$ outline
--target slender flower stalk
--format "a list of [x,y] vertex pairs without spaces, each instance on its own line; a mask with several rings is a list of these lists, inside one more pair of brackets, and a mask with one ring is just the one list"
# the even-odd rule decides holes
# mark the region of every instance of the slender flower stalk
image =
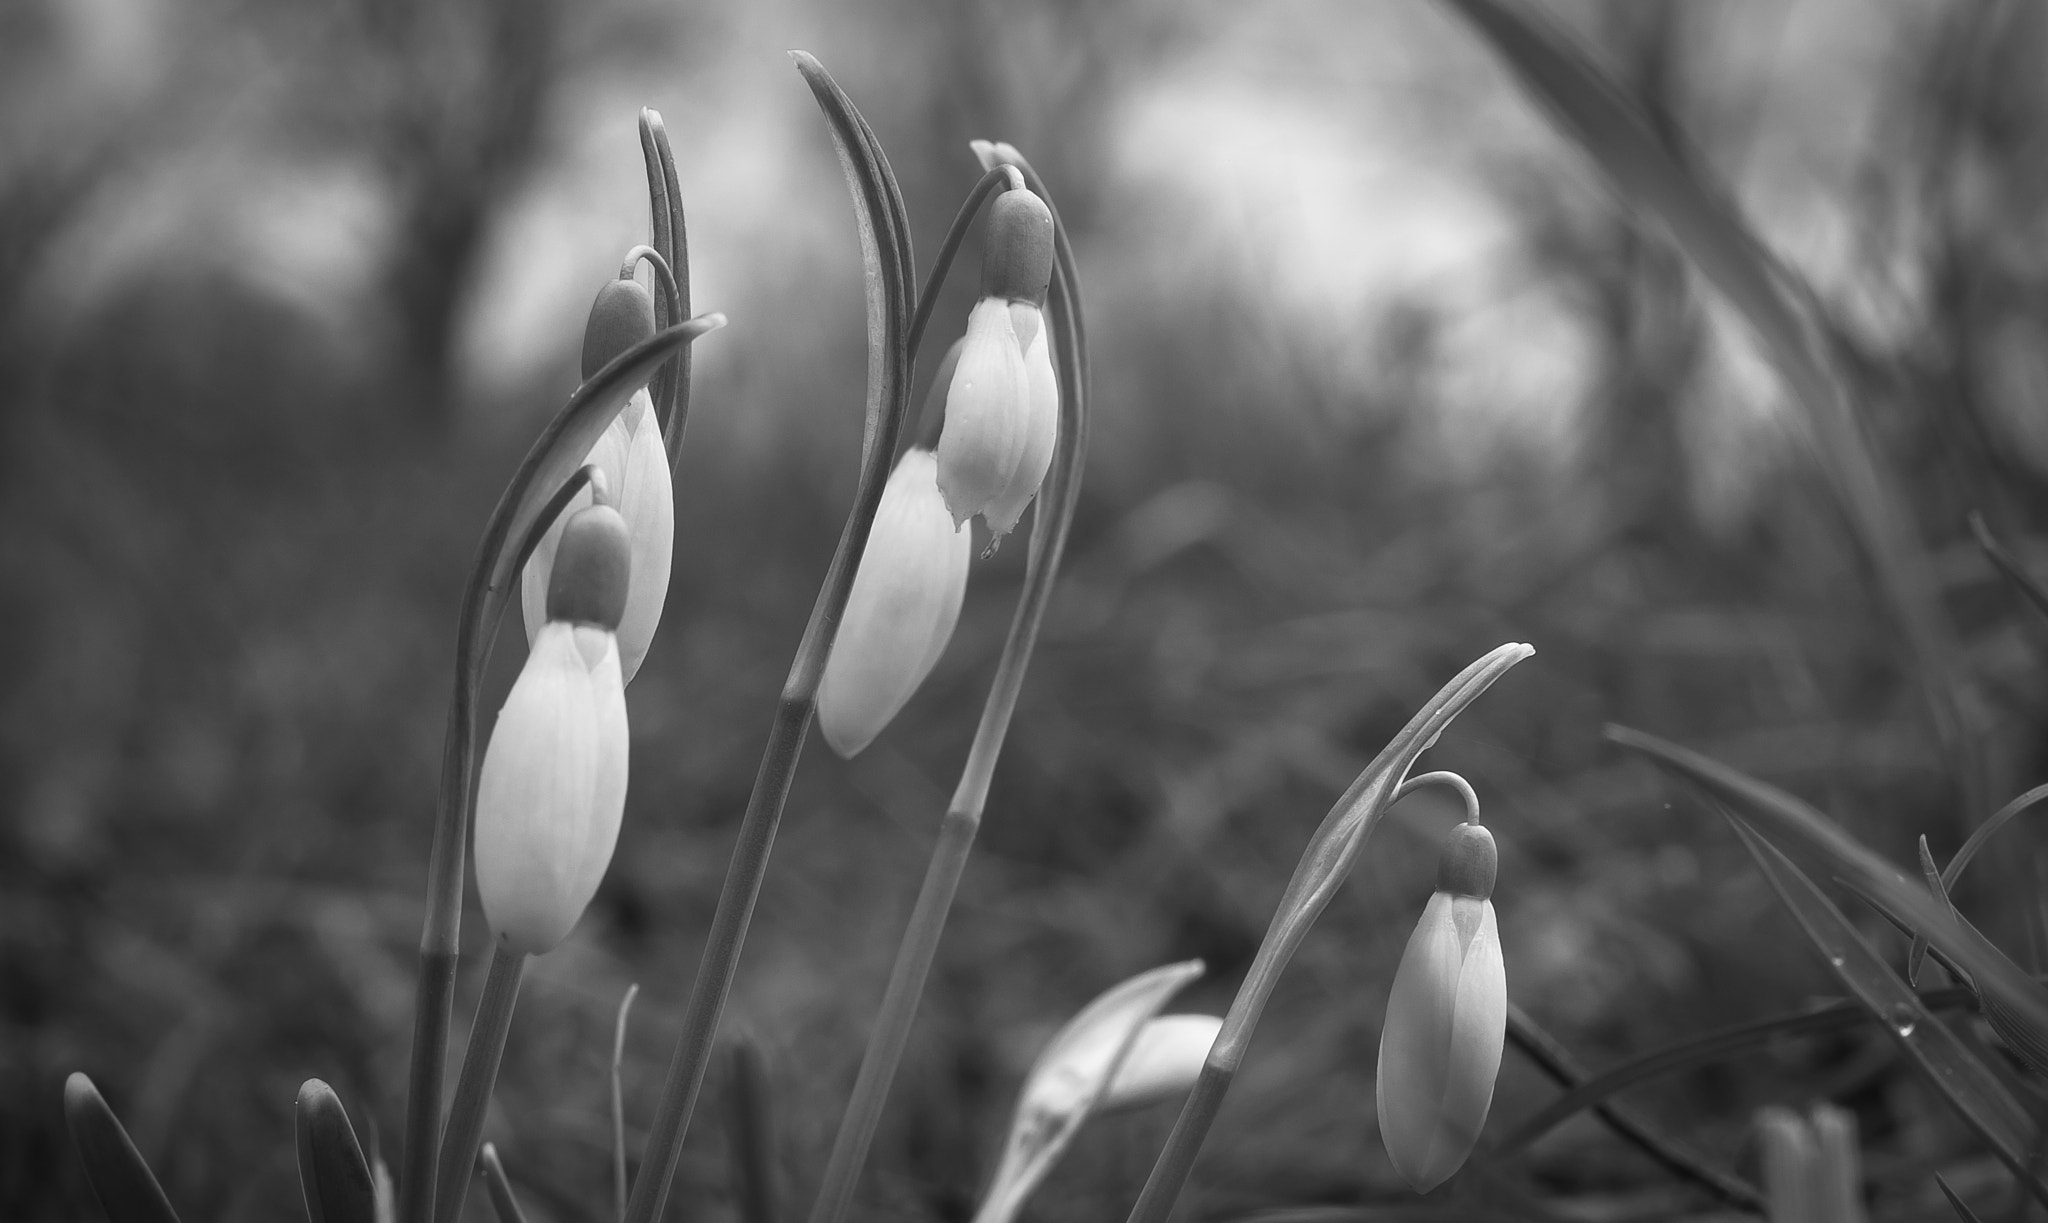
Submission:
[[1498,647],[1470,665],[1434,696],[1374,759],[1335,804],[1314,835],[1287,888],[1201,1072],[1129,1218],[1130,1223],[1164,1223],[1187,1180],[1206,1135],[1243,1060],[1251,1036],[1280,975],[1317,918],[1351,872],[1369,834],[1400,789],[1412,764],[1457,716],[1501,676],[1535,651],[1525,644],[1512,643]]
[[458,617],[454,681],[429,864],[426,912],[421,940],[399,1209],[402,1223],[421,1223],[430,1217],[441,1122],[442,1086],[453,1000],[468,838],[474,810],[480,688],[491,645],[519,571],[544,527],[565,501],[560,493],[582,468],[585,454],[631,397],[672,354],[725,322],[722,315],[708,314],[665,329],[623,354],[581,385],[524,458],[487,522]]
[[525,954],[500,944],[495,947],[441,1146],[434,1217],[437,1223],[456,1223],[460,1219],[479,1149],[483,1124],[499,1069],[527,958]]
[[867,399],[861,471],[854,503],[784,685],[689,999],[627,1211],[626,1223],[651,1223],[661,1215],[704,1077],[787,795],[815,708],[818,688],[890,470],[909,401],[910,241],[900,190],[871,129],[815,57],[795,51],[793,57],[824,112],[856,203],[866,276],[869,347]]
[[1061,388],[1058,442],[1040,500],[1040,518],[1030,540],[1024,588],[966,762],[940,827],[938,839],[895,961],[858,1075],[809,1217],[812,1223],[837,1223],[848,1207],[904,1047],[955,894],[978,829],[996,759],[999,755],[1039,630],[1076,506],[1087,437],[1087,357],[1072,248],[1043,183],[1014,147],[978,142],[972,147],[988,172],[1011,165],[1054,214],[1054,263],[1047,315]]

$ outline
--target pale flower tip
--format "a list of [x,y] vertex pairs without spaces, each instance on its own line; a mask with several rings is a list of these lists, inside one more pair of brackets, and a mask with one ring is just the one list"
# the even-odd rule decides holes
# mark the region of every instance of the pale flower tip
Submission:
[[562,942],[587,906],[609,864],[620,826],[627,783],[629,740],[618,654],[610,632],[556,620],[542,629],[492,731],[478,779],[475,833],[475,875],[487,922],[501,945],[521,954],[542,954]]
[[1504,1045],[1507,1000],[1504,967],[1491,903],[1483,900],[1439,892],[1432,897],[1407,946],[1390,991],[1379,1056],[1376,1101],[1383,1142],[1396,1172],[1419,1193],[1428,1193],[1459,1170],[1474,1148],[1488,1113]]
[[964,596],[970,540],[953,521],[936,481],[936,463],[930,451],[913,448],[902,457],[886,485],[818,691],[817,714],[821,732],[836,753],[849,759],[867,746],[898,714],[936,664],[952,634]]

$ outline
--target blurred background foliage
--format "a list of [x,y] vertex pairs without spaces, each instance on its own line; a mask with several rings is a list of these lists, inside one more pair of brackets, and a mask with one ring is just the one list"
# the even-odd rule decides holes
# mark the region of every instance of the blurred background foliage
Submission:
[[[600,1218],[609,1202],[605,1076],[612,1011],[629,980],[644,984],[626,1056],[628,1118],[647,1117],[783,674],[852,489],[863,365],[857,246],[826,135],[782,50],[815,51],[862,106],[892,156],[927,253],[975,176],[969,137],[1011,139],[1046,173],[1078,247],[1095,356],[1097,425],[1074,547],[861,1201],[871,1218],[963,1219],[986,1176],[1021,1073],[1051,1030],[1108,983],[1173,958],[1207,959],[1195,1006],[1226,1004],[1309,831],[1348,779],[1441,681],[1492,644],[1527,639],[1539,654],[1461,721],[1431,757],[1477,784],[1503,849],[1499,905],[1513,998],[1595,1067],[1706,1027],[1799,1007],[1832,986],[1715,816],[1601,744],[1607,720],[1672,737],[1807,795],[1902,863],[1922,830],[1944,858],[1992,804],[2041,779],[2043,631],[1968,541],[1969,509],[2048,571],[2048,11],[2027,3],[1559,3],[1560,15],[1732,191],[1761,238],[1813,284],[1876,449],[1904,489],[1958,642],[1970,775],[1938,750],[1910,665],[1783,395],[1750,339],[1657,236],[1640,231],[1457,22],[1423,1],[670,4],[549,0],[32,0],[0,7],[0,1216],[93,1217],[57,1117],[63,1074],[89,1069],[191,1218],[267,1219],[297,1212],[289,1111],[300,1079],[327,1077],[395,1159],[424,868],[459,588],[487,511],[534,431],[572,388],[583,311],[646,223],[633,116],[654,105],[676,137],[698,302],[733,321],[702,344],[667,623],[632,693],[635,779],[618,859],[576,937],[532,971],[490,1129],[537,1218]],[[803,1201],[824,1154],[1018,587],[1022,547],[978,566],[959,633],[928,687],[873,749],[849,765],[816,748],[800,773],[728,1022],[767,1051],[790,1200]],[[1427,892],[1448,809],[1426,792],[1400,806],[1284,982],[1194,1178],[1189,1217],[1403,1198],[1373,1134],[1372,1069],[1387,980]],[[1830,1095],[1857,1110],[1882,1202],[1931,1209],[1936,1165],[1964,1190],[2000,1179],[1874,1034],[1796,1041],[1636,1092],[1636,1103],[1722,1160],[1744,1162],[1754,1107]],[[1587,1121],[1464,1183],[1601,1218],[1668,1215],[1699,1200]],[[1171,1119],[1164,1110],[1097,1121],[1041,1195],[1038,1218],[1115,1217],[1131,1200]],[[2020,828],[1961,901],[1994,936],[2021,948],[2037,838]],[[698,1218],[730,1210],[716,1100],[699,1113],[677,1191]],[[1494,1109],[1511,1122],[1553,1090],[1511,1049]],[[972,270],[949,287],[934,339],[963,323]],[[520,654],[511,630],[490,691],[502,693]]]

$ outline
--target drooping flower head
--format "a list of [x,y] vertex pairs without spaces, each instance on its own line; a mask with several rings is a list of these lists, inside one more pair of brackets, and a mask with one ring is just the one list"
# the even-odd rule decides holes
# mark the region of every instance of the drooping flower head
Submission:
[[938,484],[957,523],[981,513],[998,539],[1012,530],[1047,474],[1058,431],[1058,390],[1043,309],[1053,261],[1053,220],[1045,203],[1027,189],[1016,188],[1000,193],[990,206],[980,298],[970,313],[964,347],[948,388],[944,428],[937,448]]
[[[627,526],[631,552],[631,584],[617,632],[622,675],[629,683],[645,658],[664,606],[671,571],[674,527],[673,483],[666,448],[648,391],[642,388],[593,444],[585,462],[600,469],[611,486],[614,506]],[[582,374],[586,379],[622,352],[654,333],[652,296],[635,280],[612,280],[600,290],[588,320],[582,353]],[[522,575],[521,603],[530,649],[547,623],[546,598],[564,522],[592,501],[587,491],[572,500],[538,544]]]
[[[514,952],[539,955],[560,944],[586,908],[611,860],[622,818],[628,771],[628,727],[616,630],[628,606],[631,546],[627,527],[619,512],[602,502],[571,514],[560,533],[545,604],[546,619],[497,720],[485,753],[478,785],[475,833],[475,871],[486,917],[497,940]],[[592,485],[601,498],[605,490],[601,474]]]
[[849,758],[867,746],[899,712],[942,655],[959,617],[971,555],[970,534],[951,519],[936,483],[936,461],[930,451],[912,447],[901,457],[884,490],[818,693],[818,722],[826,741],[840,756]]
[[1417,1192],[1429,1192],[1456,1171],[1471,1153],[1488,1113],[1504,1045],[1507,1000],[1505,975],[1491,893],[1497,873],[1497,853],[1491,833],[1475,822],[1458,825],[1442,859],[1435,892],[1405,950],[1391,988],[1379,1054],[1376,1102],[1382,1138],[1395,1169]]

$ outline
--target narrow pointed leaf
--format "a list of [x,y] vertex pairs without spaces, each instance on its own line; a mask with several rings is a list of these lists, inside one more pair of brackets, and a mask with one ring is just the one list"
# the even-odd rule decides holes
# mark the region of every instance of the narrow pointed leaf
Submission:
[[480,1149],[479,1161],[489,1200],[500,1223],[526,1223],[526,1219],[517,1201],[508,1177],[494,1144],[485,1142]]
[[1943,951],[1967,973],[1989,1001],[1993,997],[2032,1030],[2048,1032],[2048,992],[1968,924],[1957,922],[1923,886],[1910,880],[1899,868],[1867,848],[1822,813],[1794,797],[1701,754],[1635,730],[1610,725],[1608,739],[1648,756],[1662,767],[1690,781],[1798,858],[1825,865],[1815,873],[1840,876],[1867,892]]
[[1810,879],[1743,820],[1731,813],[1728,820],[1762,871],[1837,977],[1876,1018],[1889,1036],[1994,1152],[2037,1197],[2048,1204],[2048,1188],[2028,1171],[2029,1155],[2040,1137],[2029,1116],[1986,1065],[1925,1007],[1918,995],[1900,979]]
[[1159,967],[1128,979],[1094,999],[1059,1030],[1036,1059],[1020,1094],[1001,1161],[982,1206],[975,1216],[976,1223],[1008,1223],[1059,1159],[1110,1084],[1138,1032],[1180,990],[1203,973],[1202,961],[1193,960]]
[[[1836,1032],[1876,1022],[1859,1001],[1843,1001],[1805,1012],[1736,1025],[1678,1041],[1595,1074],[1543,1107],[1490,1149],[1496,1161],[1520,1151],[1569,1118],[1642,1083],[1726,1061],[1729,1057],[1778,1043],[1788,1036]],[[1929,1009],[1970,1008],[1976,1003],[1973,992],[1961,986],[1930,991],[1920,997]]]
[[66,1119],[73,1144],[87,1172],[88,1180],[111,1223],[176,1223],[177,1216],[149,1167],[91,1080],[83,1072],[74,1072],[66,1081],[64,1101]]
[[1980,1223],[1979,1217],[1959,1196],[1938,1172],[1934,1179],[1961,1223]]
[[662,1216],[685,1135],[708,1069],[716,1034],[763,881],[782,812],[815,709],[817,691],[890,470],[909,401],[908,325],[912,309],[908,223],[892,169],[856,109],[813,56],[791,53],[825,115],[853,197],[866,281],[868,372],[860,475],[855,498],[786,679],[685,1010],[626,1213],[627,1223],[651,1223]]
[[1991,531],[1980,513],[1973,512],[1969,517],[1969,524],[1980,548],[2006,578],[2044,618],[2048,618],[2048,588],[2012,556]]
[[321,1079],[308,1079],[302,1086],[295,1105],[295,1129],[300,1177],[307,1213],[311,1223],[377,1223],[376,1187],[356,1135],[337,1094]]

